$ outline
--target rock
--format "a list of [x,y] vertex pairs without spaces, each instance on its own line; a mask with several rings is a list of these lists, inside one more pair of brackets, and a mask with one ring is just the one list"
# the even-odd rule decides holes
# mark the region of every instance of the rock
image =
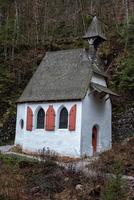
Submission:
[[35,186],[37,187],[33,187],[31,190],[31,193],[34,194],[39,192],[40,191],[40,187],[39,186]]
[[126,138],[133,134],[134,132],[134,105],[130,105],[130,106],[126,111],[113,116],[113,139],[117,142],[118,140],[118,142],[122,141]]
[[84,187],[80,184],[77,184],[75,188],[77,190],[82,190],[83,188]]
[[69,177],[67,177],[64,179],[66,183],[67,182],[69,181]]
[[126,138],[122,143],[123,145],[127,144],[130,140],[130,138]]

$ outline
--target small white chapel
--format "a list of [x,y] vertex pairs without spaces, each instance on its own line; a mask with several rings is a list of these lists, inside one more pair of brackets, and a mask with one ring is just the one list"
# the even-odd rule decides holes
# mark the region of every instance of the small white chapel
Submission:
[[104,70],[104,68],[98,55],[99,47],[106,39],[106,37],[103,31],[101,22],[100,22],[95,15],[86,33],[83,38],[89,47],[78,49],[61,50],[59,51],[47,52],[27,86],[17,102],[16,132],[15,143],[21,145],[24,152],[35,153],[45,148],[55,152],[62,156],[79,157],[87,155],[88,156],[93,156],[97,153],[105,151],[111,148],[112,142],[112,135],[111,131],[112,121],[112,110],[110,98],[111,94],[117,96],[117,94],[111,91],[107,86],[106,81],[108,77]]

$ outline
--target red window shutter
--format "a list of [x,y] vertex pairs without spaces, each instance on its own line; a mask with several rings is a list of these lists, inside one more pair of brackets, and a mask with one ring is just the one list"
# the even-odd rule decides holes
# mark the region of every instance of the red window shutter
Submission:
[[70,131],[74,131],[76,127],[76,105],[74,105],[71,109],[69,115],[69,129]]
[[27,117],[26,130],[31,131],[32,131],[33,121],[33,113],[31,108],[29,107],[27,107]]
[[55,127],[55,112],[53,106],[49,106],[49,107],[46,113],[46,130],[49,131],[54,131]]

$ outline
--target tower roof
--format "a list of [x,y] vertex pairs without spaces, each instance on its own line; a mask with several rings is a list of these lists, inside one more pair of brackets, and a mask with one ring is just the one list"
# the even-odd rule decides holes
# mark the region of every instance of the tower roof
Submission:
[[101,22],[96,18],[98,17],[94,16],[92,21],[89,27],[88,28],[87,32],[86,33],[83,37],[85,39],[91,39],[89,38],[99,37],[103,39],[104,40],[106,40],[106,37],[104,33],[103,32]]

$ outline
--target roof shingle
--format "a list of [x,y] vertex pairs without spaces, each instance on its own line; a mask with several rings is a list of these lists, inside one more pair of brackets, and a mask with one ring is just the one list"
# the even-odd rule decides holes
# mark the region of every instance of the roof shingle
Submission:
[[92,74],[91,64],[85,55],[85,53],[83,49],[74,49],[72,50],[67,50],[52,52],[47,52],[46,55],[37,69],[21,96],[18,100],[17,103],[25,102],[48,101],[73,100],[83,99],[86,94],[89,85]]

